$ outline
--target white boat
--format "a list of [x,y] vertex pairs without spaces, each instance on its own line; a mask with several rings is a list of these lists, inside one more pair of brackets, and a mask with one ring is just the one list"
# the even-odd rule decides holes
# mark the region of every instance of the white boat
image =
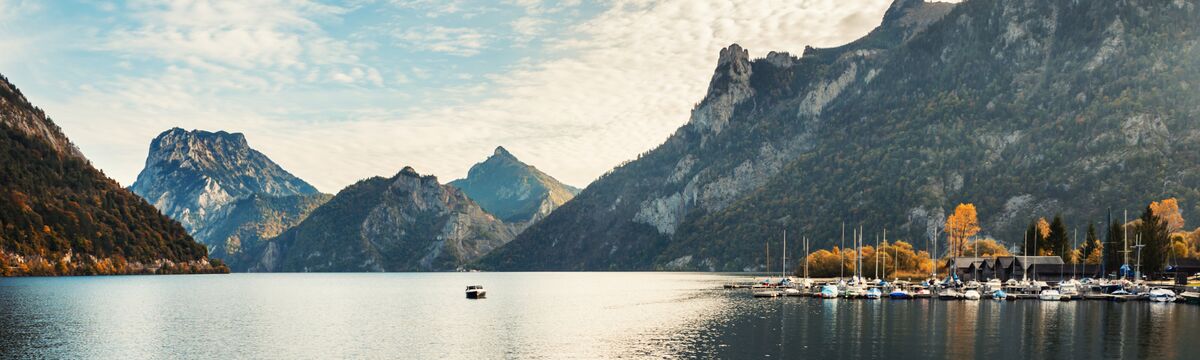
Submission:
[[978,300],[981,298],[981,294],[976,290],[972,289],[970,290],[966,290],[963,294],[963,298],[967,300]]
[[953,289],[946,289],[941,292],[937,295],[939,299],[944,300],[957,300],[963,298],[963,294]]
[[783,296],[800,296],[803,294],[802,293],[799,289],[795,288],[785,288],[783,291]]
[[1171,290],[1167,289],[1154,289],[1149,292],[1149,300],[1157,302],[1173,302],[1177,299],[1176,293]]
[[486,297],[486,292],[481,285],[471,285],[466,287],[466,298],[471,299],[482,299]]
[[1064,300],[1077,299],[1081,297],[1079,287],[1080,289],[1080,283],[1074,280],[1070,280],[1060,284],[1058,289],[1062,296]]
[[1062,301],[1062,294],[1058,290],[1054,289],[1044,289],[1039,294],[1039,299],[1045,301]]
[[882,292],[877,288],[869,288],[865,293],[865,297],[868,299],[880,299],[882,296]]
[[829,299],[833,299],[838,297],[839,291],[837,285],[827,284],[822,287],[819,293],[819,297]]
[[990,293],[997,291],[1002,289],[1003,283],[999,279],[993,278],[985,283],[984,290],[985,292]]
[[860,286],[851,286],[846,289],[845,293],[845,297],[850,298],[860,298],[865,296],[866,290]]

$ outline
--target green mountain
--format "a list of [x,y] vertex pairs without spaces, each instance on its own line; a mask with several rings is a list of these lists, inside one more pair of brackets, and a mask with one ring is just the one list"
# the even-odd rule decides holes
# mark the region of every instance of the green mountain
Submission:
[[280,234],[286,229],[299,223],[315,208],[332,196],[320,193],[311,185],[289,173],[262,153],[251,148],[242,134],[173,128],[162,133],[152,141],[145,166],[130,189],[150,202],[167,215],[179,221],[197,241],[208,246],[212,257],[223,259],[235,269],[241,269],[241,251]]
[[181,226],[93,167],[43,111],[31,105],[16,87],[0,76],[0,199],[0,275],[47,275],[206,272],[226,271],[222,266],[209,264],[205,247],[193,241]]
[[287,272],[436,271],[455,270],[511,240],[514,236],[515,230],[481,208],[457,188],[440,184],[435,176],[421,176],[408,166],[391,178],[376,177],[360,181],[342,190],[330,200],[316,209],[299,224],[275,238],[247,251],[253,262],[249,271]]
[[1200,121],[1200,93],[1191,88],[1200,85],[1200,4],[1195,1],[969,0],[956,5],[896,0],[879,27],[864,37],[838,48],[806,49],[801,57],[775,52],[754,61],[737,44],[722,50],[708,92],[689,120],[660,147],[596,180],[575,198],[479,262],[486,268],[513,270],[584,269],[656,269],[761,270],[763,241],[777,241],[784,228],[812,239],[815,247],[836,245],[842,221],[877,231],[887,227],[890,239],[907,239],[922,248],[940,226],[946,213],[961,201],[978,207],[983,233],[1015,246],[1030,218],[1062,213],[1065,219],[1103,221],[1108,210],[1141,209],[1150,201],[1173,195],[1192,207],[1183,211],[1190,222],[1200,216]]
[[522,228],[543,218],[578,193],[579,189],[564,184],[534,167],[522,162],[502,147],[497,147],[492,155],[483,162],[472,165],[466,178],[452,181],[448,184],[460,189],[487,211],[494,214],[506,223],[519,224]]

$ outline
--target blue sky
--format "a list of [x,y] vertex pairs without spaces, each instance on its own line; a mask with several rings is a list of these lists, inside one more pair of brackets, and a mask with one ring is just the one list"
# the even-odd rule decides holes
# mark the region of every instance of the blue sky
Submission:
[[251,145],[323,191],[334,192],[358,179],[378,175],[389,176],[408,165],[446,181],[465,175],[468,168],[501,144],[523,160],[570,184],[581,187],[612,167],[657,145],[687,120],[692,106],[702,98],[720,49],[737,41],[758,58],[773,50],[799,52],[806,46],[835,46],[861,36],[876,25],[890,2],[885,0],[735,1],[703,0],[659,1],[501,1],[353,0],[338,2],[295,0],[215,1],[44,1],[0,0],[0,71],[49,114],[96,165],[123,184],[130,184],[142,167],[151,138],[170,127],[244,132]]

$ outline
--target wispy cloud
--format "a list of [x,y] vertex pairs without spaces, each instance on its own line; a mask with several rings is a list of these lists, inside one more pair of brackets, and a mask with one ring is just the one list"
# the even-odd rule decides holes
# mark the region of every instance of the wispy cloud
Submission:
[[438,26],[423,26],[408,29],[395,34],[396,39],[400,41],[403,45],[418,49],[460,56],[475,56],[485,47],[486,42],[485,35],[478,30],[467,28],[454,28]]
[[[878,22],[890,1],[670,0],[655,2],[618,0],[610,3],[517,1],[498,3],[463,0],[436,2],[420,0],[364,1],[334,5],[298,0],[227,1],[203,0],[172,2],[143,0],[127,4],[94,20],[95,31],[82,31],[91,45],[81,57],[55,58],[45,64],[18,59],[23,66],[73,70],[70,78],[52,78],[22,89],[57,89],[57,95],[39,97],[46,108],[91,159],[119,181],[130,182],[142,166],[149,140],[171,126],[244,132],[252,145],[324,191],[332,192],[363,177],[392,174],[407,164],[447,180],[464,175],[471,164],[484,158],[497,145],[504,145],[522,159],[571,184],[584,185],[613,166],[655,146],[686,121],[693,104],[702,98],[720,49],[736,41],[760,57],[770,50],[801,51],[805,45],[834,46],[861,36]],[[0,0],[0,9],[8,9],[13,0]]]

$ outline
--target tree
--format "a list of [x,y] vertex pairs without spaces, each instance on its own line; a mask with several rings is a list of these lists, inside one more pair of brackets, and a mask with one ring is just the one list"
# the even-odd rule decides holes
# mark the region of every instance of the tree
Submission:
[[1123,248],[1123,226],[1118,220],[1114,220],[1109,226],[1106,236],[1105,243],[1103,247],[1103,262],[1106,272],[1116,272],[1122,264],[1123,258],[1121,251]]
[[1142,265],[1141,270],[1142,273],[1155,273],[1163,270],[1166,262],[1167,248],[1169,241],[1169,235],[1167,222],[1155,215],[1151,206],[1147,206],[1140,218],[1141,222],[1137,227],[1137,233],[1140,237],[1139,241],[1145,246],[1141,249],[1140,260]]
[[1009,251],[1000,243],[993,239],[981,239],[970,242],[967,247],[964,256],[981,257],[1010,256]]
[[1044,248],[1048,251],[1047,255],[1054,255],[1059,256],[1068,262],[1072,260],[1068,253],[1069,245],[1069,239],[1065,225],[1060,215],[1056,215],[1049,226],[1049,234],[1046,239]]
[[949,245],[953,252],[954,256],[961,256],[965,249],[967,241],[981,230],[979,225],[975,206],[970,203],[960,203],[956,208],[954,212],[946,221],[945,226],[947,233]]
[[1081,253],[1083,263],[1091,265],[1098,264],[1102,261],[1101,257],[1103,246],[1097,236],[1094,224],[1089,223]]
[[1156,202],[1150,203],[1150,208],[1155,216],[1159,218],[1167,224],[1167,232],[1172,233],[1183,228],[1184,224],[1184,219],[1182,216],[1177,199],[1173,197]]

